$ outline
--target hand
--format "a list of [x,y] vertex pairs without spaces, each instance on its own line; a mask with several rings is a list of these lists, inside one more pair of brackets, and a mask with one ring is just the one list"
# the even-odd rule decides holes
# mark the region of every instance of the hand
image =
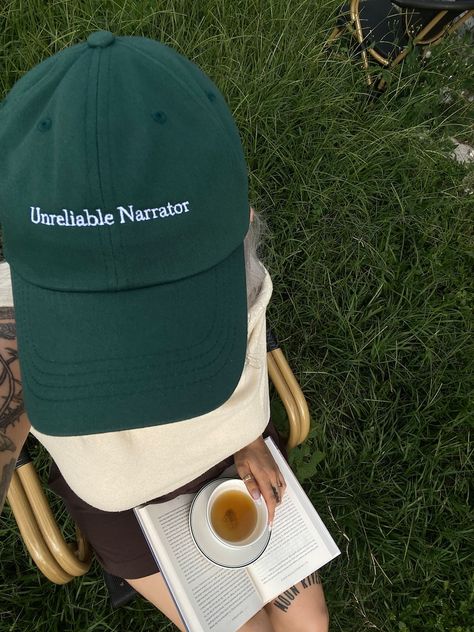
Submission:
[[249,492],[255,500],[258,500],[262,494],[267,505],[269,518],[269,526],[272,526],[276,506],[281,503],[282,496],[286,488],[286,484],[282,475],[271,453],[267,447],[261,436],[253,442],[234,454],[234,459],[238,474],[242,480],[243,478]]

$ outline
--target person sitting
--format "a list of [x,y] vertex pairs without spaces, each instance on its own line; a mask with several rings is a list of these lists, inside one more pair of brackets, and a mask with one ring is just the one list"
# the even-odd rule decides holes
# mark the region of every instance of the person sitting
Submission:
[[[0,327],[0,353],[10,371],[3,373],[2,394],[10,403],[0,420],[1,505],[20,449],[30,431],[53,456],[49,485],[60,495],[106,571],[123,578],[182,630],[184,626],[132,510],[138,504],[163,501],[198,489],[233,463],[255,500],[263,496],[272,522],[286,484],[262,437],[279,438],[270,420],[264,315],[272,290],[270,275],[256,255],[257,217],[248,202],[247,170],[238,132],[225,100],[211,80],[189,60],[159,42],[137,37],[117,37],[104,30],[40,63],[14,85],[0,114],[0,168],[5,179],[0,195],[0,218],[3,226],[7,263],[1,266],[3,274],[11,274],[13,302],[3,298]],[[292,589],[292,605],[283,608],[278,600],[265,606],[240,630],[328,630],[328,614],[320,579],[316,573]],[[184,204],[187,212],[145,215],[143,210]],[[121,209],[141,209],[123,221]],[[54,221],[40,221],[42,208]]]

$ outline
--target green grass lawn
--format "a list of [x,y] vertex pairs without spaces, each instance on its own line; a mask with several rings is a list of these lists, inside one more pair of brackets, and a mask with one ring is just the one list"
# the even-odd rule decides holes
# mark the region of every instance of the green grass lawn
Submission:
[[[385,96],[370,100],[358,59],[351,59],[344,40],[327,52],[323,47],[339,2],[323,0],[196,0],[192,1],[112,0],[2,0],[0,6],[0,97],[4,97],[16,79],[40,60],[102,28],[124,35],[146,35],[170,45],[199,64],[219,86],[236,118],[249,166],[251,202],[266,221],[269,231],[261,254],[275,282],[269,318],[309,401],[313,423],[309,442],[292,453],[293,465],[343,554],[321,571],[334,631],[357,632],[362,630],[460,632],[474,631],[473,513],[468,504],[472,473],[472,271],[474,170],[451,159],[452,138],[473,144],[474,57],[471,36],[455,37],[436,47],[424,65],[413,56],[391,77]],[[175,629],[142,599],[118,611],[111,611],[99,568],[65,586],[55,586],[42,577],[26,556],[8,507],[0,520],[0,632],[142,631]],[[68,535],[73,531],[58,501],[52,500]],[[46,471],[47,461],[38,449],[39,470]],[[279,421],[283,413],[275,400],[274,417]]]

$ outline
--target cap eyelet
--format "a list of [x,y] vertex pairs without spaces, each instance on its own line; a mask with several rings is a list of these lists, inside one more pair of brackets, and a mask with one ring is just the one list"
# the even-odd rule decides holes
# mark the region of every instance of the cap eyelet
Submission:
[[209,100],[209,101],[214,102],[216,100],[216,96],[215,94],[211,92],[208,92],[206,93]]
[[161,124],[165,123],[167,119],[167,118],[166,114],[162,111],[157,111],[153,113],[152,112],[152,116],[153,120]]
[[51,117],[50,119],[49,117],[44,119],[38,123],[37,128],[39,131],[44,132],[48,131],[51,128],[52,124]]

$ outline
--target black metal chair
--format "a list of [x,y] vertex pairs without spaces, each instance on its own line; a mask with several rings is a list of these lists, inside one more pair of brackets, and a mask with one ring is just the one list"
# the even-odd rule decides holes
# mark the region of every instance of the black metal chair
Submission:
[[342,7],[337,23],[326,44],[330,45],[347,29],[355,41],[355,52],[361,55],[363,67],[365,71],[368,85],[380,91],[385,88],[386,82],[379,74],[374,77],[369,63],[373,61],[386,68],[392,68],[401,63],[413,48],[436,44],[446,36],[452,33],[474,15],[474,0],[352,0]]

